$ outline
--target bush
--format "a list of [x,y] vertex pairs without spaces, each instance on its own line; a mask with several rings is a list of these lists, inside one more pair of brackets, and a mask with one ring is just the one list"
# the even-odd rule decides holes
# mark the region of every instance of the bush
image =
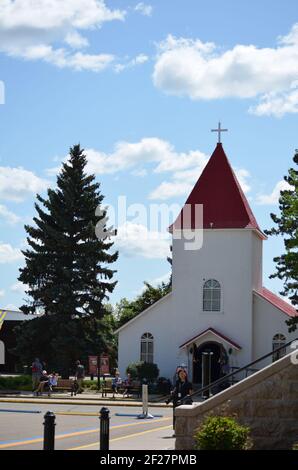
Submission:
[[5,377],[0,377],[0,389],[2,390],[31,391],[32,389],[32,381],[31,376],[25,375],[20,375],[22,376],[9,377],[11,376]]
[[293,449],[294,450],[298,450],[298,443],[296,444],[294,444]]
[[250,448],[249,432],[249,428],[239,425],[235,419],[231,417],[213,416],[208,416],[197,430],[195,436],[196,443],[195,448],[199,450],[244,450]]
[[140,380],[147,379],[148,383],[156,379],[157,379],[159,374],[159,370],[156,364],[152,363],[138,362],[130,364],[129,364],[126,370],[127,375],[130,372],[132,379],[138,379]]

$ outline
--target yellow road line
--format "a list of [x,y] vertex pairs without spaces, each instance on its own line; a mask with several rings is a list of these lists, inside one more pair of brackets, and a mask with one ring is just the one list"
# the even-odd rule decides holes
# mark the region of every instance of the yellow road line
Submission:
[[[156,428],[149,430],[144,431],[137,433],[127,435],[112,439],[110,439],[110,443],[113,442],[126,439],[140,436],[145,434],[154,432],[158,431],[172,428],[172,425],[168,425],[170,426],[165,426]],[[89,444],[85,445],[68,449],[66,450],[80,450],[96,446],[100,445],[99,444],[99,442],[95,442],[97,443]]]
[[[22,441],[3,444],[0,445],[0,449],[4,449],[14,447],[34,444],[35,443],[43,442],[43,438],[37,438],[35,439]],[[54,440],[59,440],[78,436],[95,433],[99,433],[99,429],[96,429],[92,430],[80,431],[56,436]],[[130,423],[121,425],[117,425],[112,427],[111,430],[116,429],[127,427],[140,425],[145,424],[142,422],[138,422],[136,423]],[[171,419],[172,418],[163,418],[153,421],[147,421],[148,424],[164,421]]]

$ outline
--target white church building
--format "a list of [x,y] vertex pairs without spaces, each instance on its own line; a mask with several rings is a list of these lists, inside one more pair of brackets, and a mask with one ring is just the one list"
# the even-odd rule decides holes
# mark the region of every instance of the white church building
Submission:
[[[177,366],[185,364],[190,378],[195,383],[200,383],[202,358],[202,353],[207,350],[213,352],[212,361],[212,381],[220,376],[220,358],[223,353],[230,367],[242,367],[296,337],[294,333],[289,334],[285,321],[296,314],[296,310],[288,303],[264,287],[262,277],[262,255],[263,243],[267,238],[260,228],[255,218],[220,142],[219,143],[185,203],[191,209],[190,225],[185,227],[195,232],[201,230],[203,237],[202,248],[195,250],[186,249],[185,239],[175,237],[176,221],[170,229],[173,235],[172,250],[172,291],[167,295],[117,330],[119,341],[119,361],[118,365],[121,376],[125,375],[126,368],[129,363],[140,361],[153,362],[159,366],[160,376],[172,379]],[[198,226],[195,214],[195,206],[203,207],[202,225]],[[182,212],[177,220],[182,221],[181,228],[185,228]]]

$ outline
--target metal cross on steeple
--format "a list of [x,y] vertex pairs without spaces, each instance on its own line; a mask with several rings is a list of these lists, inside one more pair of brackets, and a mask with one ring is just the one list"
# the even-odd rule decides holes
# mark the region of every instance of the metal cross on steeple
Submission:
[[223,129],[221,128],[221,124],[219,121],[218,126],[218,128],[216,129],[211,129],[212,132],[218,132],[218,143],[221,143],[221,132],[225,132],[229,130],[227,129]]

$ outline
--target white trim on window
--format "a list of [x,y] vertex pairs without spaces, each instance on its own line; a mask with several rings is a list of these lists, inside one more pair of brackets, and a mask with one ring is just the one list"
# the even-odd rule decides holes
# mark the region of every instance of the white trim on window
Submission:
[[153,363],[154,361],[154,338],[152,334],[148,332],[147,332],[142,335],[140,345],[140,360],[143,362],[149,363]]
[[204,279],[202,287],[202,312],[207,313],[223,313],[223,294],[222,283],[216,279],[210,277],[209,279]]

